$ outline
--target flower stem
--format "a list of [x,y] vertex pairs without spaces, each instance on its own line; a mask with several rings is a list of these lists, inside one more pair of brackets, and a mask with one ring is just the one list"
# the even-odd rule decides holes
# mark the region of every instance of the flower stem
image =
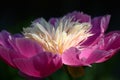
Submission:
[[69,78],[69,80],[74,80],[74,79],[69,73],[67,69],[67,66],[65,64],[63,67],[63,72],[64,70],[67,74]]
[[49,80],[53,80],[52,76],[49,76],[48,78]]

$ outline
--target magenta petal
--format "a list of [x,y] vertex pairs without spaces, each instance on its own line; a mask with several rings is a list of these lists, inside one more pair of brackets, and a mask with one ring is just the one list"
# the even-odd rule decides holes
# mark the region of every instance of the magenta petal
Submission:
[[45,53],[40,53],[40,54],[34,57],[27,59],[15,59],[14,61],[19,70],[24,73],[30,76],[37,77],[45,77],[50,75],[62,66],[61,58],[58,56],[54,54],[54,55],[51,53],[43,52]]
[[8,64],[13,67],[15,67],[15,66],[12,61],[10,54],[16,53],[15,52],[11,50],[6,48],[0,47],[0,58],[2,59]]
[[28,59],[20,58],[18,59],[14,59],[14,62],[18,69],[22,72],[30,76],[32,76],[39,77],[40,73],[39,75],[39,71],[36,70],[33,62],[33,59]]
[[29,39],[21,38],[17,38],[16,41],[16,47],[17,47],[19,52],[26,57],[30,57],[34,56],[39,53],[42,52],[43,52],[43,51],[40,45],[34,41]]
[[106,55],[100,59],[96,61],[96,63],[100,63],[105,61],[111,58],[115,53],[115,51],[113,50],[109,51],[105,51],[106,53],[105,52]]
[[109,15],[104,16],[101,20],[101,26],[100,24],[101,28],[101,32],[103,33],[107,30],[110,19],[111,16]]
[[61,68],[62,64],[62,62],[60,56],[58,55],[47,52],[45,52],[40,54],[34,58],[34,64],[36,69],[40,72],[40,76],[42,77],[46,77],[50,75],[54,72],[60,68]]
[[110,18],[110,15],[106,15],[108,16],[101,17],[97,17],[92,20],[92,27],[91,31],[93,35],[94,36],[89,37],[83,44],[84,45],[89,46],[89,45],[97,43],[106,30],[107,29]]
[[0,45],[2,45],[2,46],[7,48],[7,47],[11,48],[10,44],[9,44],[8,40],[10,36],[10,33],[4,30],[0,32]]
[[[94,33],[99,33],[99,34],[106,31],[107,28],[110,20],[110,15],[108,15],[101,17],[97,17],[92,20],[92,27],[91,31]],[[98,31],[98,29],[99,29],[99,30]]]
[[89,64],[84,63],[84,60],[79,58],[79,56],[81,53],[79,50],[73,47],[70,48],[63,53],[62,56],[62,62],[67,65],[76,66],[87,65]]
[[73,21],[86,22],[90,22],[91,21],[91,17],[89,15],[82,13],[84,12],[79,12],[75,11],[66,15],[67,18],[73,18]]
[[84,48],[86,49],[81,50],[81,54],[79,56],[80,59],[85,59],[86,60],[92,53],[93,52],[97,49],[98,49],[98,46],[96,44],[95,46]]
[[36,77],[30,76],[23,73],[19,71],[18,74],[23,77],[27,80],[44,80],[44,78]]
[[105,36],[104,40],[104,44],[103,42],[104,46],[104,49],[107,50],[112,50],[110,49],[115,50],[119,50],[120,48],[120,31],[114,32],[116,31],[114,31],[109,33]]
[[18,33],[16,34],[15,35],[14,33],[13,38],[20,38],[24,37],[24,36]]
[[95,51],[91,53],[91,55],[86,59],[86,63],[90,64],[95,63],[100,60],[108,56],[110,53],[106,51],[100,50],[95,50]]
[[108,54],[107,56],[102,58],[103,59],[98,60],[97,63],[103,62],[109,59],[114,55],[115,55],[115,54],[119,49],[120,51],[120,31],[115,31],[111,32],[104,36],[106,37],[102,38],[100,42],[99,43],[100,48],[101,50],[105,50],[105,51],[109,52],[109,56]]
[[53,25],[54,27],[56,22],[57,22],[57,18],[51,18],[49,21],[49,23]]

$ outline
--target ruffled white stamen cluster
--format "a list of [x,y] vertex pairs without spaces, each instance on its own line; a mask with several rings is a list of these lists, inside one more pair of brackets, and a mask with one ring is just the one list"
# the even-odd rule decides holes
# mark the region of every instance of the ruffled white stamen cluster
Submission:
[[81,44],[85,41],[86,41],[88,37],[92,36],[93,34],[92,35],[90,31],[91,27],[91,24],[86,22],[80,23],[78,21],[74,22],[73,23],[72,19],[68,19],[64,18],[60,19],[57,21],[56,22],[54,26],[47,22],[42,18],[37,22],[33,22],[32,27],[25,28],[22,30],[24,30],[23,34],[27,37],[25,38],[30,38],[35,40],[36,41],[42,46],[45,51],[48,51],[54,53],[58,53],[62,54],[65,50],[70,48],[71,47],[80,47],[80,43]]

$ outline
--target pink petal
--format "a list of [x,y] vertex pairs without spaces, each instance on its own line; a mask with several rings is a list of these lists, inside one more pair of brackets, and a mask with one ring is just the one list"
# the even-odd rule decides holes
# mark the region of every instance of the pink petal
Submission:
[[110,18],[110,15],[106,15],[108,16],[98,17],[94,18],[92,21],[92,27],[91,31],[93,35],[94,33],[94,35],[88,38],[83,44],[84,45],[88,46],[92,44],[96,44],[100,39],[102,35],[103,37],[103,34],[106,30],[107,29]]
[[39,71],[36,70],[33,62],[33,59],[28,59],[21,58],[17,59],[14,59],[14,62],[18,69],[22,72],[30,76],[32,76],[39,77],[40,75]]
[[45,52],[40,54],[34,58],[34,62],[35,68],[39,71],[41,76],[45,77],[51,74],[60,68],[61,68],[62,64],[62,63],[61,59],[59,55],[54,54],[47,52]]
[[15,66],[12,61],[10,54],[16,53],[15,52],[9,49],[5,48],[4,48],[0,46],[0,58],[4,60],[7,64],[15,68]]
[[106,37],[102,38],[100,42],[99,43],[100,49],[103,50],[107,51],[109,54],[110,55],[106,55],[108,56],[101,58],[103,59],[98,60],[97,63],[103,62],[109,59],[114,55],[115,55],[116,52],[120,50],[120,31],[115,31],[111,32],[104,36]]
[[101,32],[103,33],[107,30],[108,26],[111,16],[109,15],[104,16],[101,20],[101,26],[100,24],[101,28]]
[[44,78],[37,77],[29,76],[19,71],[18,74],[23,77],[27,80],[44,80]]
[[63,53],[62,56],[62,62],[67,65],[76,66],[89,65],[85,63],[84,64],[84,60],[79,58],[79,56],[81,53],[79,50],[73,47],[70,48]]
[[110,53],[106,51],[100,50],[95,50],[95,51],[90,54],[92,55],[88,55],[90,56],[86,59],[86,63],[90,64],[95,63],[100,60],[108,56]]
[[83,13],[83,12],[79,12],[75,11],[66,15],[64,16],[68,18],[73,18],[73,21],[86,22],[90,22],[91,21],[91,17],[88,15]]
[[120,31],[118,32],[119,31],[116,32],[114,31],[109,33],[105,36],[104,41],[104,47],[106,50],[110,50],[111,49],[116,50],[114,49],[119,50],[120,48]]
[[111,35],[115,33],[120,34],[120,31],[119,31],[115,30],[117,31],[112,31],[108,33],[105,35],[106,37]]
[[83,59],[81,58],[86,59],[95,51],[95,50],[99,48],[99,47],[100,46],[96,45],[91,47],[86,47],[85,49],[81,50],[81,54],[79,56],[80,59]]
[[16,46],[19,52],[26,57],[30,57],[34,56],[39,53],[42,52],[43,52],[43,51],[40,45],[34,41],[29,39],[21,38],[17,38],[16,41]]
[[61,58],[58,56],[54,54],[46,52],[42,53],[41,53],[31,58],[27,59],[15,59],[14,61],[19,70],[24,73],[30,76],[37,77],[46,77],[50,75],[62,66]]
[[2,45],[2,46],[7,48],[7,47],[11,48],[10,44],[9,44],[8,40],[10,36],[10,33],[4,30],[0,32],[0,45]]
[[111,58],[115,53],[115,51],[113,50],[109,51],[104,51],[106,52],[106,56],[105,56],[102,58],[96,61],[96,63],[100,63],[105,61]]
[[90,64],[95,63],[97,63],[95,62],[109,56],[111,54],[109,52],[101,50],[99,50],[99,46],[97,45],[94,46],[85,48],[86,49],[81,50],[81,55],[80,53],[79,58],[84,60],[84,62],[90,65]]

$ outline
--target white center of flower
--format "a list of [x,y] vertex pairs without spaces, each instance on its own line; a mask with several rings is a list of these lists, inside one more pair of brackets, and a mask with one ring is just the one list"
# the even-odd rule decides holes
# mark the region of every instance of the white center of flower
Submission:
[[32,27],[24,28],[23,31],[24,29],[24,34],[26,37],[27,38],[33,39],[39,43],[43,48],[45,51],[49,51],[49,52],[62,54],[65,50],[70,48],[71,47],[81,47],[80,44],[82,44],[88,37],[94,35],[90,33],[91,25],[90,23],[79,23],[78,21],[74,22],[70,20],[72,19],[67,19],[63,18],[57,21],[55,25],[56,26],[51,25],[51,24],[46,22],[42,17],[39,21],[40,22],[33,22],[32,26],[34,27]]

